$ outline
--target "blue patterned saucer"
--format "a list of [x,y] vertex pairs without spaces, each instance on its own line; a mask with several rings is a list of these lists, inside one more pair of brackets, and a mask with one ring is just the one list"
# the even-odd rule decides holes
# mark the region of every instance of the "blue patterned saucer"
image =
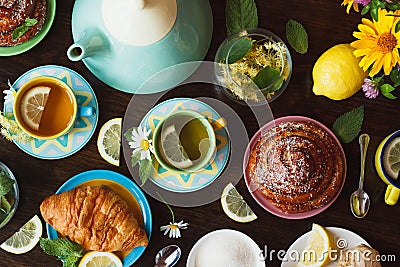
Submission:
[[[35,157],[43,159],[59,159],[70,156],[80,150],[91,138],[95,130],[98,119],[98,103],[94,91],[86,80],[80,75],[74,71],[63,66],[49,65],[45,65],[29,70],[17,79],[12,86],[17,90],[27,81],[38,76],[51,76],[60,79],[69,85],[73,90],[77,99],[78,105],[83,106],[92,106],[96,109],[96,113],[92,116],[88,117],[78,117],[73,128],[68,134],[52,140],[47,140],[33,139],[29,143],[15,142],[15,143],[21,150]],[[13,103],[8,103],[4,105],[4,112],[13,112]]]
[[[154,183],[164,189],[174,192],[183,193],[192,192],[203,188],[209,185],[220,175],[229,159],[230,148],[230,144],[227,131],[223,128],[216,131],[216,136],[217,152],[213,162],[212,162],[200,172],[193,173],[181,174],[169,171],[164,168],[156,162],[154,166],[155,168],[154,172],[149,179]],[[210,120],[215,120],[221,117],[215,110],[205,103],[195,99],[187,98],[175,98],[162,102],[150,110],[143,119],[140,124],[141,127],[145,126],[153,131],[158,123],[168,114],[172,111],[183,109],[188,109],[196,111],[202,114]]]

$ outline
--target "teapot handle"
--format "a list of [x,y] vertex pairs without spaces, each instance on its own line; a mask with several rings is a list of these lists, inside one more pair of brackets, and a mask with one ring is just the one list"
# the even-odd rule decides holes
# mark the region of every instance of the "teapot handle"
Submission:
[[134,4],[136,9],[139,11],[140,10],[144,9],[146,3],[145,2],[147,1],[143,0],[133,0],[135,4]]

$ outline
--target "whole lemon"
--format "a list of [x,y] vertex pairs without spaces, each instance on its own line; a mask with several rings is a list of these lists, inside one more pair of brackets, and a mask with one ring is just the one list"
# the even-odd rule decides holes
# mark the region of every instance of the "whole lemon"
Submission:
[[353,53],[354,49],[348,44],[338,44],[325,51],[318,59],[314,65],[312,74],[314,83],[313,89],[312,89],[315,95],[322,95],[334,100],[342,100],[350,97],[356,93],[361,88],[363,81],[369,74],[361,69],[359,66],[360,59],[356,58]]

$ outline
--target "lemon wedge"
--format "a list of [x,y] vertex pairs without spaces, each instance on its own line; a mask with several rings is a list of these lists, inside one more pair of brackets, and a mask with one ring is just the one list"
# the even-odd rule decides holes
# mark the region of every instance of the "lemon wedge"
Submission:
[[177,168],[182,169],[188,168],[194,164],[189,158],[185,150],[181,144],[178,133],[177,133],[174,125],[170,125],[165,129],[161,133],[161,141],[162,153],[164,154],[165,158],[169,164]]
[[113,253],[109,252],[104,252],[93,251],[86,253],[79,263],[79,267],[122,267],[123,265],[120,259]]
[[254,221],[257,217],[246,202],[233,185],[234,184],[230,183],[224,188],[221,198],[221,202],[223,210],[226,214],[230,218],[235,221],[244,223]]
[[332,246],[332,242],[329,234],[327,230],[323,227],[319,225],[314,223],[311,231],[308,238],[306,247],[301,254],[300,261],[297,265],[297,267],[320,267],[324,266],[329,263],[330,259],[329,258],[329,252]]
[[22,97],[20,104],[21,115],[24,122],[28,127],[34,130],[38,130],[45,106],[47,102],[50,92],[51,88],[44,86],[39,86],[34,88],[33,88],[26,92]]
[[27,252],[33,249],[39,241],[42,234],[42,224],[40,218],[36,215],[26,223],[15,233],[2,244],[0,246],[3,250],[15,254],[22,254]]
[[120,153],[121,135],[121,130],[122,118],[115,118],[106,122],[101,128],[99,132],[97,143],[98,150],[102,158],[111,164],[116,165],[114,166],[119,166]]

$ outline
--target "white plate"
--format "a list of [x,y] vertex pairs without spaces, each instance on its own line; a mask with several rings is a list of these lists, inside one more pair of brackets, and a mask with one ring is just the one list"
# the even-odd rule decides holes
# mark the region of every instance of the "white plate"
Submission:
[[[339,249],[334,254],[332,251],[332,255],[339,257],[341,250],[350,249],[358,245],[363,244],[370,246],[364,239],[355,233],[351,231],[345,229],[334,227],[329,227],[325,228],[334,236],[334,241]],[[298,259],[297,255],[301,255],[302,251],[305,249],[310,232],[307,232],[300,237],[291,245],[287,251],[286,255],[282,262],[281,267],[297,267]],[[335,267],[337,264],[337,260],[336,260],[329,263],[326,267]]]
[[[204,242],[213,238],[219,237],[230,238],[230,237],[235,238],[241,239],[241,241],[246,242],[249,247],[253,250],[255,255],[260,256],[262,251],[261,250],[255,241],[245,234],[241,232],[235,230],[227,229],[220,229],[222,230],[217,230],[209,233],[205,235],[197,241],[193,247],[190,252],[187,260],[186,267],[195,267],[196,256],[201,246]],[[262,259],[257,259],[257,265],[252,267],[265,267],[265,263]],[[208,267],[214,267],[213,265]]]

